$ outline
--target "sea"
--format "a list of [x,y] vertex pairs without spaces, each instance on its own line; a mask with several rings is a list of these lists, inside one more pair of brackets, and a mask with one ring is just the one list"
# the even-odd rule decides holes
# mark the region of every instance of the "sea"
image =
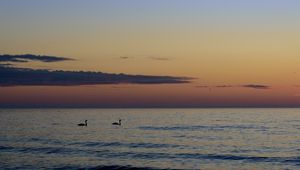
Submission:
[[[154,109],[149,109],[0,109],[0,169],[60,169],[90,169],[94,170],[111,169],[119,170],[142,169],[154,170],[169,169],[219,169],[224,170],[247,169],[252,170],[259,169],[300,169],[300,109],[296,108],[227,108]],[[87,126],[78,126],[77,123],[83,123],[88,119]],[[112,122],[117,122],[121,118],[121,125],[112,125]]]

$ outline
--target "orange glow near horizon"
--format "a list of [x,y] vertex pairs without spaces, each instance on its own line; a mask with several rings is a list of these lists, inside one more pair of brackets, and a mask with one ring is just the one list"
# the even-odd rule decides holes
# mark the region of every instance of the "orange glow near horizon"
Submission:
[[22,106],[28,106],[37,107],[41,106],[50,107],[71,107],[128,107],[211,107],[234,106],[238,107],[247,106],[251,107],[276,106],[297,106],[300,99],[297,88],[288,91],[284,88],[277,88],[262,90],[238,87],[226,88],[199,88],[188,85],[99,85],[97,86],[84,86],[62,87],[37,86],[19,87],[12,87],[0,88],[0,103],[1,103],[7,106],[18,106],[18,103],[22,103]]

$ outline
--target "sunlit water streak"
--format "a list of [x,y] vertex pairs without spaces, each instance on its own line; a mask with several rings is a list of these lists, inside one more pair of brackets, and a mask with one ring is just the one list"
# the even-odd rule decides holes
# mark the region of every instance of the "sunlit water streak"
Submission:
[[[300,109],[1,109],[0,114],[0,169],[76,169],[80,168],[95,169],[103,169],[107,168],[122,169],[147,168],[158,169],[300,169]],[[122,126],[113,126],[111,122],[116,122],[119,118],[123,119]],[[88,126],[83,128],[76,125],[81,122],[88,119]]]

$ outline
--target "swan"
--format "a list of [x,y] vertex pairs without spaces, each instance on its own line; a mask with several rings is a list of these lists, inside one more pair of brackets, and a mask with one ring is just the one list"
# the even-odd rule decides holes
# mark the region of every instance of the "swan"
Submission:
[[78,126],[87,126],[87,120],[85,120],[85,123],[79,123]]
[[112,125],[119,125],[120,127],[121,123],[121,119],[119,119],[119,122],[113,122]]

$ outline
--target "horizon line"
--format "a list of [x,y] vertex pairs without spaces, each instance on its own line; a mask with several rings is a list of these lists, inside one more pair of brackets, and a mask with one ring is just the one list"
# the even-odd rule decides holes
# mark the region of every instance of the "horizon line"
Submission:
[[266,109],[279,108],[277,109],[284,108],[293,108],[300,109],[300,106],[215,106],[197,107],[83,107],[70,107],[72,106],[66,107],[68,106],[63,107],[51,106],[43,107],[35,106],[37,107],[29,106],[17,107],[13,107],[7,106],[9,107],[4,107],[0,106],[0,109],[254,109],[259,108]]

